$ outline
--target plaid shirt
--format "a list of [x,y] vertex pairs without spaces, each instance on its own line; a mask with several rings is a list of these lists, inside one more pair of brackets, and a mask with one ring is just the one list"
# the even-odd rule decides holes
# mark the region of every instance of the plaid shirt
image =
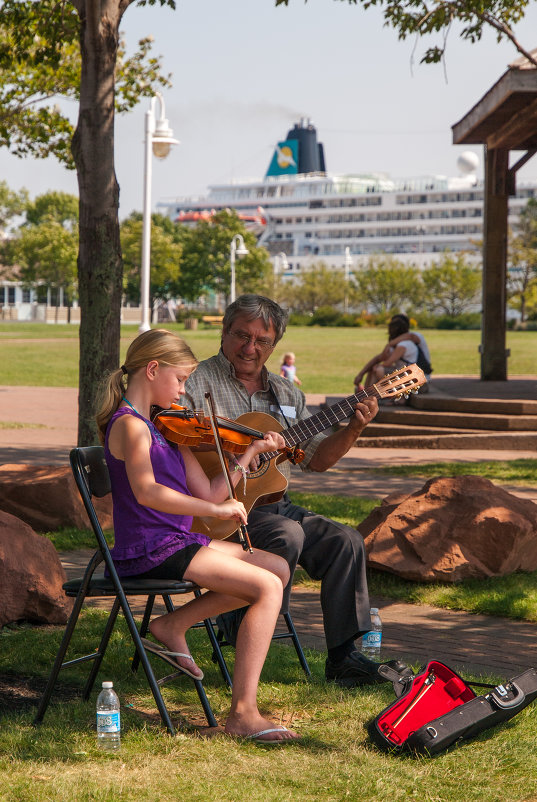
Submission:
[[[206,391],[211,393],[216,414],[235,420],[239,416],[248,412],[261,412],[271,415],[285,428],[311,416],[306,406],[304,395],[292,382],[269,371],[263,366],[262,373],[263,390],[250,395],[244,386],[236,377],[234,368],[220,349],[217,355],[202,361],[186,382],[186,394],[179,402],[194,410],[207,410]],[[310,459],[322,440],[328,435],[320,433],[309,440],[304,447],[305,457],[300,466],[303,470],[307,470]],[[290,475],[290,465],[285,460],[279,467],[288,480]],[[269,387],[269,379],[277,398],[275,398]]]

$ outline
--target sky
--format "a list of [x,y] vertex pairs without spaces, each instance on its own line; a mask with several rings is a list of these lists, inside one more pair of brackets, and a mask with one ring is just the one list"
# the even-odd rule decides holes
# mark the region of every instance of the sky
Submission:
[[[173,88],[164,91],[166,116],[179,142],[164,161],[152,159],[151,206],[170,198],[204,195],[209,185],[246,178],[260,178],[265,174],[275,145],[302,116],[312,120],[324,145],[328,173],[385,173],[394,178],[428,175],[458,175],[457,159],[464,150],[473,150],[483,162],[482,146],[453,146],[451,127],[473,107],[519,55],[511,43],[498,44],[491,30],[476,45],[461,40],[456,29],[450,31],[444,65],[419,64],[426,42],[422,39],[399,41],[397,33],[384,25],[379,8],[364,9],[339,0],[290,0],[290,6],[274,7],[274,0],[177,0],[177,9],[129,6],[121,27],[129,52],[142,36],[154,36],[154,53],[162,57],[164,73],[172,73]],[[116,118],[116,171],[120,188],[120,218],[142,208],[144,115],[150,100],[144,99],[131,113]],[[32,197],[54,189],[77,194],[76,175],[53,160],[16,159],[3,149],[0,153],[0,177],[14,190],[26,187]],[[515,33],[527,50],[537,46],[537,5],[534,1]],[[537,180],[537,155],[518,174],[520,180]],[[71,112],[74,121],[78,110],[73,102]]]

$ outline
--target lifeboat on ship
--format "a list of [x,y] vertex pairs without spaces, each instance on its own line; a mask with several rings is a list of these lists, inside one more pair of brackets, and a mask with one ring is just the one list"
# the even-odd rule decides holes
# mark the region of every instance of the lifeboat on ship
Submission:
[[[267,219],[262,207],[258,207],[255,214],[247,214],[238,212],[237,215],[244,224],[246,229],[256,235],[260,235],[267,225]],[[195,224],[201,221],[209,221],[213,216],[217,214],[217,210],[213,209],[209,210],[201,210],[181,211],[175,219],[175,222],[183,224]]]

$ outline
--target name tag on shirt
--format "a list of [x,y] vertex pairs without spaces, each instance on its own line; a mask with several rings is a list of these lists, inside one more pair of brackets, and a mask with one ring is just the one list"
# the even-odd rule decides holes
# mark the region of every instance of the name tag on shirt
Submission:
[[277,414],[282,412],[285,417],[293,418],[297,418],[296,408],[293,406],[281,405],[281,407],[274,405],[270,405],[270,411]]

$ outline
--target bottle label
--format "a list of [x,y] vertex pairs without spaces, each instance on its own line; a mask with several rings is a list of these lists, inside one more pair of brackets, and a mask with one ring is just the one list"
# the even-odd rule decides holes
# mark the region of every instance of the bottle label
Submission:
[[370,631],[363,636],[363,644],[371,648],[380,648],[381,644],[382,633],[379,631]]
[[97,731],[100,733],[115,733],[120,732],[120,711],[97,711]]

